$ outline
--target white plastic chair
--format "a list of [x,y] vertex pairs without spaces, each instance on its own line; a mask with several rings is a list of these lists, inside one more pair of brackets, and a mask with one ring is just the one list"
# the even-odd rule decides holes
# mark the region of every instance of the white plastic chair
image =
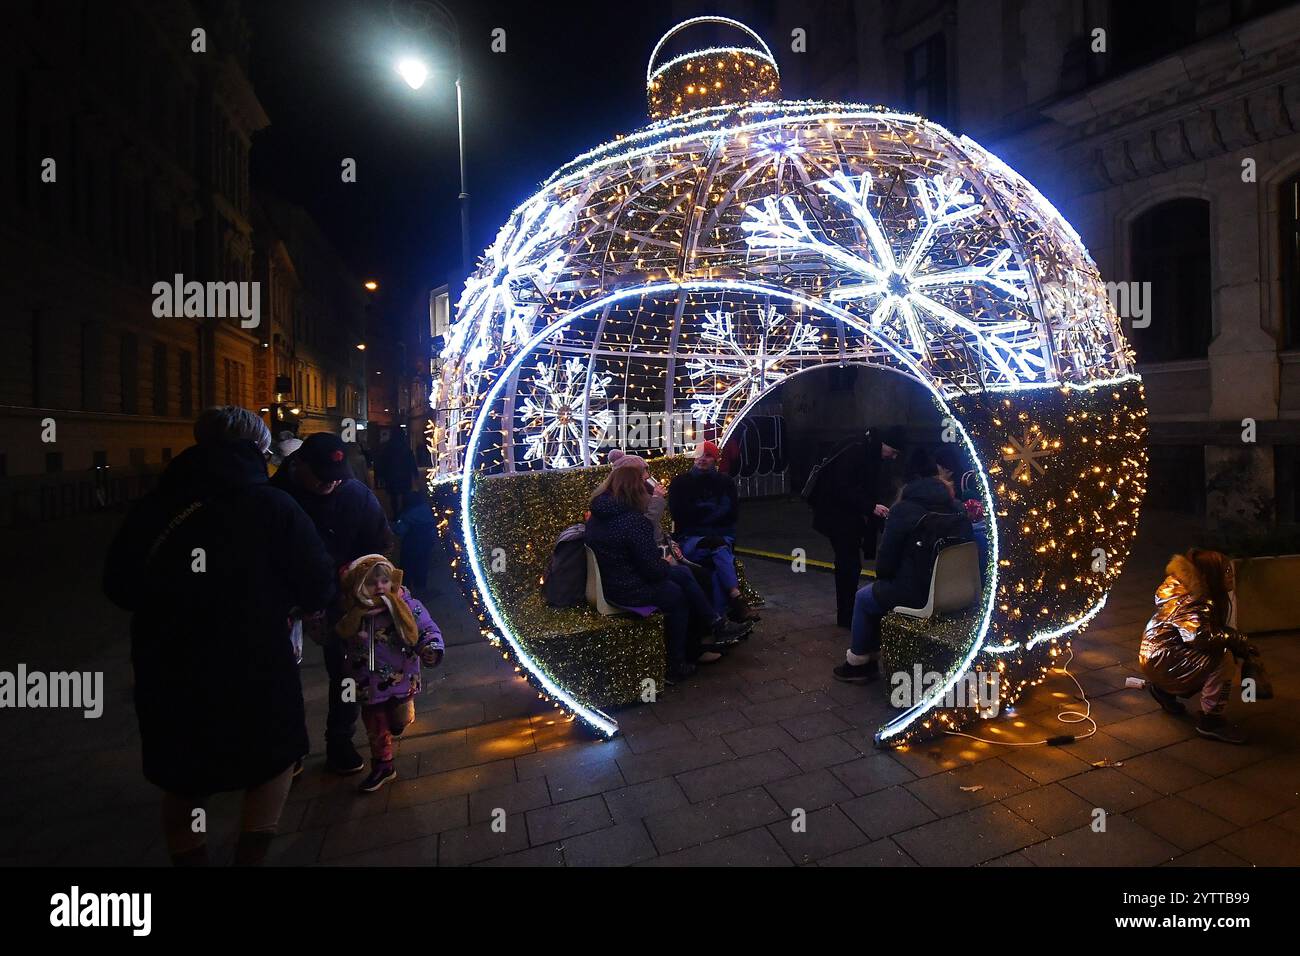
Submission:
[[894,607],[895,612],[916,618],[927,619],[937,614],[962,610],[974,604],[979,598],[982,589],[977,544],[972,541],[948,547],[939,552],[934,564],[927,603],[920,608]]
[[595,553],[591,548],[584,545],[587,565],[586,594],[587,601],[603,616],[614,616],[626,614],[644,618],[653,610],[648,608],[642,609],[625,607],[608,601],[603,592],[598,562]]

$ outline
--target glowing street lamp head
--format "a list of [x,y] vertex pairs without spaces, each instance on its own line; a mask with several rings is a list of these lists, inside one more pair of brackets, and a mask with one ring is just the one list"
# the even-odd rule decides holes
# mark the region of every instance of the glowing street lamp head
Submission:
[[365,290],[373,292],[378,289],[378,285],[377,281],[373,280],[368,280],[363,283]]
[[416,58],[408,57],[401,59],[397,64],[395,69],[412,90],[418,90],[423,86],[428,76],[428,69],[422,61]]

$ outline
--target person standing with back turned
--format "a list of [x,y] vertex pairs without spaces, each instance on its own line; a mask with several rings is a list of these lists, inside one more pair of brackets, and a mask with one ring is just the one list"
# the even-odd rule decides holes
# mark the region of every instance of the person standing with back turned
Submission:
[[833,550],[836,594],[837,626],[851,628],[863,557],[875,559],[877,538],[889,512],[885,502],[893,499],[894,481],[893,463],[906,445],[902,427],[892,426],[884,429],[870,429],[862,436],[851,439],[839,445],[825,461],[808,498],[813,511],[813,528],[829,539]]

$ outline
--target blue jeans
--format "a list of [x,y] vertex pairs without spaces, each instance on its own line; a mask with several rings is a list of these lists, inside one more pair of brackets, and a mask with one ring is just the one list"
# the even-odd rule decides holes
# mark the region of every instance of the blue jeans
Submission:
[[882,607],[876,600],[873,590],[874,582],[858,590],[855,598],[851,626],[851,650],[856,655],[876,654],[880,648],[880,623],[883,616],[890,608]]
[[667,577],[652,587],[653,603],[664,615],[664,634],[669,665],[675,668],[687,662],[690,639],[690,626],[692,615],[705,624],[711,624],[717,616],[703,590],[695,579],[689,568],[679,564],[671,568]]
[[738,588],[738,581],[733,550],[735,537],[723,537],[724,544],[716,549],[702,546],[703,536],[691,536],[683,539],[680,543],[683,554],[688,560],[701,565],[712,564],[712,599],[714,608],[717,614],[725,614],[729,605],[732,590]]

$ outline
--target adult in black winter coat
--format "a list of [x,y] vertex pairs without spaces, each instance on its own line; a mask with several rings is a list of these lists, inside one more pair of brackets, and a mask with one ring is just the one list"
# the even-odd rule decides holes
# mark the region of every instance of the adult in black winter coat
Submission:
[[819,476],[810,503],[813,510],[813,528],[829,539],[834,554],[837,625],[850,628],[855,596],[859,587],[863,556],[870,560],[876,553],[876,540],[889,510],[885,503],[892,499],[895,490],[893,462],[906,444],[903,430],[897,426],[884,429],[870,429],[862,436],[848,440],[833,450]]
[[898,606],[917,607],[927,603],[935,556],[909,544],[919,523],[928,514],[949,515],[959,530],[958,537],[973,541],[973,532],[963,507],[954,499],[951,486],[936,476],[934,462],[930,460],[925,476],[916,477],[904,486],[899,501],[890,508],[876,559],[876,581],[857,591],[852,619],[850,648],[846,653],[846,662],[834,668],[834,677],[845,682],[864,683],[879,676],[880,622],[884,614]]
[[681,680],[696,669],[692,659],[699,650],[690,646],[691,619],[710,628],[713,639],[711,647],[732,643],[748,633],[752,625],[732,626],[715,609],[687,566],[665,556],[655,542],[653,528],[644,513],[649,496],[644,474],[645,463],[638,456],[624,456],[596,491],[590,504],[590,517],[586,524],[585,543],[595,553],[606,599],[624,607],[657,607],[663,614],[669,681]]
[[[352,475],[344,443],[338,436],[327,433],[310,434],[299,450],[289,457],[271,481],[274,486],[292,495],[312,521],[330,553],[337,574],[362,555],[390,552],[394,543],[384,511],[371,489]],[[332,604],[325,617],[303,622],[321,648],[331,684],[326,727],[326,758],[328,770],[343,775],[362,771],[366,764],[352,742],[361,707],[353,700],[345,699],[343,681],[345,676],[343,641],[334,633],[334,626],[342,612]]]
[[193,811],[213,792],[246,790],[237,862],[257,863],[266,852],[291,782],[295,764],[309,749],[298,663],[290,638],[290,609],[313,611],[325,607],[334,592],[334,576],[329,555],[308,518],[289,495],[268,486],[264,457],[271,436],[259,418],[244,409],[228,408],[206,411],[194,430],[201,443],[182,452],[167,466],[156,490],[135,505],[109,548],[102,582],[112,602],[132,612],[132,662],[145,777],[164,791],[163,818],[168,847],[177,863],[206,863],[205,834],[192,832]]

